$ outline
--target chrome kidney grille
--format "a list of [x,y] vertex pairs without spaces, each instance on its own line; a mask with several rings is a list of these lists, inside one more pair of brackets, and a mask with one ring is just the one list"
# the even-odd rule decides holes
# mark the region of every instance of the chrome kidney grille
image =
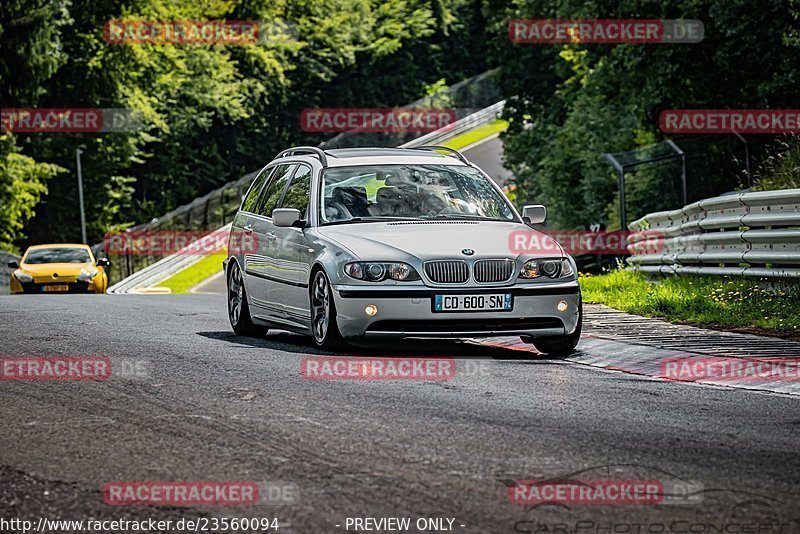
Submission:
[[454,260],[450,261],[432,261],[424,263],[424,269],[426,274],[430,280],[436,283],[465,283],[469,278],[469,268],[466,262],[459,260]]
[[515,265],[513,260],[499,259],[494,259],[490,260],[479,260],[474,263],[474,276],[476,282],[483,283],[491,283],[504,282],[510,280],[514,273]]
[[[470,269],[468,263],[462,260],[438,260],[425,262],[424,269],[427,276],[433,283],[445,283],[449,284],[464,283],[470,279]],[[488,259],[475,261],[472,271],[473,279],[479,283],[496,283],[507,282],[513,277],[515,270],[515,261],[508,259]]]

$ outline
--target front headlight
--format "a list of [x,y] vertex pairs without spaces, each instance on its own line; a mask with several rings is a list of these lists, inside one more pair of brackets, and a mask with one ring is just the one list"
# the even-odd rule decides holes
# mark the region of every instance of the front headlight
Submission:
[[83,269],[79,275],[78,274],[77,280],[83,282],[91,282],[93,278],[100,272],[96,269]]
[[571,261],[567,258],[563,258],[562,260],[561,277],[570,277],[575,275],[575,270]]
[[402,262],[355,262],[346,264],[344,270],[347,275],[355,279],[376,282],[387,280],[406,281],[411,281],[420,280],[420,276],[412,266]]
[[520,272],[520,278],[529,279],[539,278],[543,276],[550,278],[564,278],[573,276],[575,273],[574,268],[568,258],[550,259],[542,260],[536,259],[528,260],[523,266]]
[[24,283],[28,283],[33,282],[33,278],[32,276],[19,270],[14,272],[14,276],[19,282]]

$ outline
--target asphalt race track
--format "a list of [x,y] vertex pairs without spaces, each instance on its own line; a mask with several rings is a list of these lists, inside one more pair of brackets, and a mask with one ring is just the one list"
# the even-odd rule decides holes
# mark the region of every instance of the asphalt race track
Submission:
[[[349,350],[344,356],[456,357],[457,373],[451,380],[307,380],[300,372],[303,357],[321,354],[303,337],[277,332],[262,338],[238,338],[229,330],[223,295],[0,297],[1,356],[109,356],[114,367],[138,370],[103,381],[0,381],[0,516],[33,519],[237,517],[278,518],[283,533],[354,532],[352,518],[411,518],[412,533],[419,518],[446,518],[425,531],[566,533],[667,532],[699,533],[800,532],[800,399],[796,396],[663,381],[505,349],[458,342],[386,344]],[[291,496],[238,507],[111,506],[104,503],[103,488],[108,481],[253,481],[294,490]],[[668,498],[656,504],[514,504],[507,494],[512,480],[543,479],[661,481]]]

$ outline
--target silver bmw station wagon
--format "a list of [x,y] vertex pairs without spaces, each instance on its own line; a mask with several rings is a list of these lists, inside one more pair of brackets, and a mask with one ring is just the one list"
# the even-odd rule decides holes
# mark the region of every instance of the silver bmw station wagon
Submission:
[[295,147],[282,152],[258,173],[232,223],[228,257],[225,261],[229,318],[234,331],[241,335],[261,335],[271,327],[312,336],[318,346],[332,348],[353,341],[385,337],[402,338],[460,338],[519,336],[546,354],[568,354],[576,347],[581,333],[582,303],[574,260],[558,245],[541,254],[518,254],[509,245],[509,236],[516,232],[539,233],[531,225],[545,221],[544,206],[524,206],[522,218],[495,183],[461,154],[446,147],[423,147],[412,149],[361,148],[325,150],[313,147]]

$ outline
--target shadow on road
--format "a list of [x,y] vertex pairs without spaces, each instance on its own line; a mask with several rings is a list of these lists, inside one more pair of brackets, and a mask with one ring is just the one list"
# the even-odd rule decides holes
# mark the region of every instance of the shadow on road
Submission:
[[488,358],[498,360],[512,360],[521,363],[530,363],[553,359],[541,354],[483,345],[465,340],[412,340],[360,343],[336,352],[320,350],[309,337],[282,331],[270,333],[262,337],[251,337],[239,336],[230,331],[208,331],[196,333],[209,339],[255,348],[262,348],[307,355],[311,354],[322,355],[343,355],[359,357],[402,357],[406,356],[472,358],[477,359]]

